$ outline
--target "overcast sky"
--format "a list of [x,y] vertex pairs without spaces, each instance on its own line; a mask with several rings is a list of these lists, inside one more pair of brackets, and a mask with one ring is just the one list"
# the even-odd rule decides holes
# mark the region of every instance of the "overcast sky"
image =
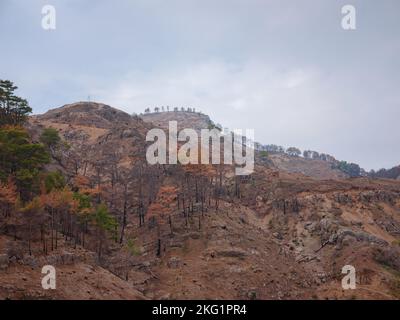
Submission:
[[[358,163],[367,169],[400,165],[400,0],[329,0],[321,1],[291,0],[192,0],[95,0],[0,0],[0,79],[10,79],[19,86],[19,95],[27,98],[36,114],[68,103],[90,99],[130,112],[142,112],[147,106],[193,106],[210,115],[213,120],[229,128],[254,128],[256,141],[315,150],[331,154],[340,159]],[[350,3],[356,7],[356,30],[344,30],[341,26],[341,7]],[[46,31],[41,26],[42,6],[51,3],[56,9],[56,30]]]

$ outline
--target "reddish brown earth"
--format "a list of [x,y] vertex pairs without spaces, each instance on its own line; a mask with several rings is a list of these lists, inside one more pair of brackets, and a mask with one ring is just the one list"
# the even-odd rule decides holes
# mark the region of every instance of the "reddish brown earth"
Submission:
[[[69,299],[274,299],[400,299],[400,181],[367,178],[347,179],[320,163],[295,163],[289,168],[278,159],[257,162],[256,169],[249,179],[240,182],[240,197],[234,196],[235,178],[231,167],[225,166],[222,174],[225,193],[219,200],[218,207],[214,199],[201,211],[199,205],[186,218],[175,201],[185,187],[184,181],[185,171],[192,177],[214,176],[219,168],[182,168],[166,167],[161,170],[156,184],[143,191],[153,195],[152,204],[145,218],[145,225],[140,227],[137,214],[138,186],[136,182],[131,185],[125,239],[134,239],[137,254],[127,257],[125,242],[121,244],[110,241],[107,252],[100,262],[96,257],[90,243],[84,248],[64,242],[56,252],[49,253],[50,257],[41,254],[39,241],[31,258],[24,250],[26,244],[6,235],[0,237],[0,298]],[[145,148],[144,135],[154,125],[103,105],[78,103],[31,119],[29,128],[36,137],[43,127],[54,126],[72,147],[80,151],[81,158],[78,173],[83,174],[83,162],[88,162],[85,174],[90,179],[95,179],[95,163],[99,161],[110,162],[109,154],[119,153],[113,160],[121,170],[128,170],[137,164]],[[41,267],[47,263],[56,265],[58,278],[57,290],[49,291],[41,289]],[[108,202],[115,194],[115,214],[120,216],[123,190],[120,184],[111,189],[109,178],[104,173],[102,195]],[[341,268],[348,263],[356,268],[357,290],[343,290],[341,286]],[[60,163],[55,162],[51,165],[72,176],[71,162],[64,159]],[[189,114],[188,118],[191,125],[203,126],[203,116],[196,122],[196,114]],[[179,116],[180,126],[187,126],[183,112]],[[157,255],[157,241],[161,237],[161,253]],[[161,112],[157,117],[157,125],[163,126]],[[171,111],[164,119],[174,119]]]

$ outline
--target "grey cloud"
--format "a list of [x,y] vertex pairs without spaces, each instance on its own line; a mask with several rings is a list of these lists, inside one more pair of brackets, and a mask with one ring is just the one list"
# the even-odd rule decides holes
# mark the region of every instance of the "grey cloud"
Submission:
[[133,1],[51,1],[57,10],[57,30],[48,33],[40,28],[41,7],[49,1],[6,0],[0,2],[0,37],[3,45],[0,51],[0,76],[15,81],[20,88],[20,94],[28,98],[36,113],[77,100],[85,100],[89,94],[95,99],[131,112],[141,112],[145,107],[158,105],[199,106],[213,118],[231,128],[254,128],[257,140],[267,143],[276,143],[314,149],[332,154],[338,158],[356,162],[368,169],[394,166],[400,163],[400,150],[397,146],[400,136],[398,127],[400,95],[398,88],[400,81],[400,3],[394,0],[374,1],[351,1],[357,7],[357,30],[348,32],[341,29],[340,22],[341,16],[340,9],[347,1],[232,0],[209,1],[180,0],[160,1],[139,0]]

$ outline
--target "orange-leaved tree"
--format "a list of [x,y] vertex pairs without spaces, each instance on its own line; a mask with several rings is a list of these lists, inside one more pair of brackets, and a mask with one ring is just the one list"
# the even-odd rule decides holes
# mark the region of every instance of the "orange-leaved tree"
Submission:
[[0,213],[1,211],[3,217],[5,218],[10,217],[11,213],[12,212],[17,200],[18,196],[17,189],[14,182],[10,176],[5,184],[0,182]]

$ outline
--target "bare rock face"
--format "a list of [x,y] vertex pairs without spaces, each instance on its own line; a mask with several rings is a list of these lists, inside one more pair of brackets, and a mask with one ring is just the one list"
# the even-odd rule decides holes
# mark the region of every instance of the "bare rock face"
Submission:
[[387,242],[370,234],[363,232],[356,232],[352,230],[348,229],[340,229],[336,234],[335,240],[340,243],[347,237],[351,237],[357,240],[358,241],[364,241],[370,243],[375,243],[384,246],[388,244]]
[[215,252],[216,256],[223,257],[229,257],[233,258],[244,259],[247,255],[248,253],[244,250],[240,248],[222,248],[215,250]]
[[8,268],[9,264],[9,258],[7,254],[0,254],[0,269],[4,269]]

